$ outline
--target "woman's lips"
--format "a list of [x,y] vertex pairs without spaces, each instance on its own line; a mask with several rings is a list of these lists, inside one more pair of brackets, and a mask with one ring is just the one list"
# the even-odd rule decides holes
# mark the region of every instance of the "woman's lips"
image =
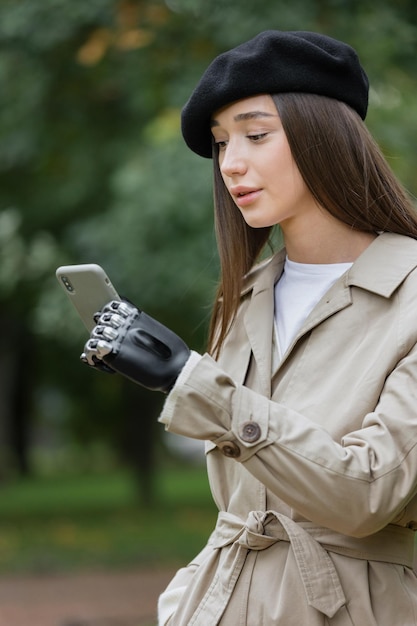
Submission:
[[262,189],[244,187],[238,186],[240,187],[235,187],[230,190],[236,204],[240,207],[244,207],[256,201],[261,193]]

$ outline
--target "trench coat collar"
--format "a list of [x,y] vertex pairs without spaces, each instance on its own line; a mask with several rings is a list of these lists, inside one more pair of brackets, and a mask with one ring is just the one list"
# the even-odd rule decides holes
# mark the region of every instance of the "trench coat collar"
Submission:
[[[293,344],[306,332],[331,315],[351,304],[350,286],[355,286],[388,298],[417,265],[417,241],[409,237],[388,233],[383,233],[377,237],[359,257],[345,275],[331,302],[327,300],[326,307],[317,306],[295,338]],[[274,317],[274,286],[282,274],[285,261],[286,253],[285,248],[277,252],[274,256],[255,267],[244,279],[242,296],[247,296],[252,292],[249,304],[244,317],[245,328],[257,366],[263,391],[269,398],[271,393],[271,383]],[[291,349],[291,345],[281,363],[282,364]]]
[[417,265],[417,241],[410,237],[389,233],[383,233],[376,238],[358,258],[346,274],[346,285],[351,286],[357,286],[384,297],[389,298],[397,288]]
[[255,266],[244,278],[241,294],[243,296],[247,294],[251,291],[255,294],[261,293],[262,291],[270,289],[277,281],[281,275],[283,270],[287,251],[283,248],[269,258]]
[[[346,284],[350,286],[357,286],[385,297],[390,297],[395,290],[399,286],[412,270],[417,267],[417,239],[392,233],[381,233],[356,260],[346,275]],[[286,254],[285,247],[272,257],[257,266],[245,277],[242,290],[242,296],[253,290],[254,294],[260,293],[274,285],[280,277],[283,270]]]
[[256,362],[262,393],[268,397],[271,397],[271,383],[274,313],[274,285],[279,278],[283,271],[286,253],[284,249],[252,270],[246,278],[242,295],[248,294],[252,291],[251,297],[244,318],[244,324],[254,358]]

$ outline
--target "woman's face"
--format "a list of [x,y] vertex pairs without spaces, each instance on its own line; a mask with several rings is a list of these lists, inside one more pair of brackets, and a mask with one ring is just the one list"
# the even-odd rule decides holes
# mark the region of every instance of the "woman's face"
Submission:
[[320,209],[304,182],[292,156],[289,145],[273,100],[270,95],[260,95],[238,101],[221,109],[214,114],[212,121],[212,132],[219,151],[219,166],[224,183],[248,225],[255,228],[272,226],[279,223],[284,231],[297,223],[306,222],[305,217],[313,212],[317,214]]

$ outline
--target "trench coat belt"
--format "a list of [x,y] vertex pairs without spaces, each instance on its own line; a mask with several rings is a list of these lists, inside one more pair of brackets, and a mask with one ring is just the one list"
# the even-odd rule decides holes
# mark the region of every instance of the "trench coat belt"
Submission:
[[[214,548],[220,548],[232,544],[229,552],[221,567],[220,574],[223,589],[229,590],[226,596],[230,597],[245,562],[246,556],[249,550],[263,550],[280,541],[290,542],[306,594],[308,604],[331,618],[347,602],[336,570],[327,552],[303,527],[286,516],[274,511],[251,511],[244,523],[238,516],[223,512],[219,513],[217,524],[210,542]],[[228,605],[225,597],[224,605]]]
[[222,593],[217,596],[218,603],[217,608],[221,613],[227,605],[243,566],[249,550],[263,550],[280,541],[290,542],[304,588],[308,604],[331,619],[344,604],[346,600],[337,571],[328,553],[329,551],[360,559],[399,563],[410,567],[412,563],[414,532],[408,529],[390,525],[375,536],[359,539],[345,536],[325,528],[318,527],[309,522],[295,522],[283,514],[273,511],[251,511],[245,521],[234,515],[226,512],[220,512],[215,530],[209,543],[215,548],[230,546],[227,556],[218,571],[218,575]]

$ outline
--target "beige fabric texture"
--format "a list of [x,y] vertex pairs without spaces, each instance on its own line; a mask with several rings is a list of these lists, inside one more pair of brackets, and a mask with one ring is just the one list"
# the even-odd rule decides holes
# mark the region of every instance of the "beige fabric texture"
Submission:
[[206,441],[208,473],[213,496],[219,510],[218,523],[207,545],[191,564],[179,571],[167,589],[185,588],[174,614],[168,620],[169,626],[244,626],[284,624],[288,626],[412,626],[417,624],[417,581],[412,568],[414,538],[417,516],[417,241],[394,234],[381,234],[318,303],[276,368],[272,368],[273,288],[283,269],[285,250],[253,270],[246,279],[240,309],[218,362],[205,354],[168,397],[160,419],[169,431]]

